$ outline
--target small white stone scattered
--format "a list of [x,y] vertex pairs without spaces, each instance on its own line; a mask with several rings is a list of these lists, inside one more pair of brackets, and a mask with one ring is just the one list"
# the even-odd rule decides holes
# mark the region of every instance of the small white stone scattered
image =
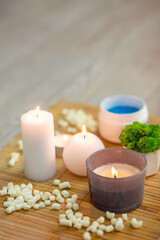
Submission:
[[124,227],[124,224],[120,222],[117,221],[116,225],[115,226],[115,230],[118,231],[122,231]]
[[91,237],[89,232],[85,232],[83,235],[83,239],[86,240],[91,240]]
[[90,223],[90,221],[85,220],[81,220],[82,227],[86,227],[84,228],[89,227]]
[[39,201],[41,198],[40,194],[36,194],[33,198],[35,202]]
[[20,154],[15,152],[14,151],[11,155],[10,159],[8,163],[9,166],[13,167],[17,161],[18,161],[19,157]]
[[25,210],[28,210],[32,207],[26,203],[24,203],[22,208]]
[[5,212],[9,214],[16,210],[14,206],[13,205],[9,206],[8,209],[7,207],[5,211],[7,211]]
[[136,218],[132,218],[130,222],[132,227],[134,228],[138,228],[142,227],[143,223],[143,221],[137,221]]
[[78,230],[82,228],[82,224],[80,222],[76,222],[74,225],[74,228],[78,229]]
[[60,195],[59,194],[56,198],[56,200],[60,203],[64,203],[64,198]]
[[122,213],[122,218],[125,222],[126,221],[128,220],[128,215],[125,213],[123,215]]
[[97,221],[93,221],[92,224],[94,226],[97,228],[98,228],[99,224]]
[[51,193],[47,192],[45,192],[42,197],[43,202],[44,201],[47,200],[51,197]]
[[114,226],[113,225],[109,225],[105,227],[105,231],[108,233],[112,232],[113,230],[114,232]]
[[60,204],[58,203],[53,203],[51,207],[51,209],[60,210]]
[[69,209],[65,211],[66,215],[71,214],[73,215],[73,211],[70,209]]
[[54,179],[53,184],[53,185],[58,186],[59,186],[60,182],[60,180],[58,179]]
[[40,209],[41,208],[45,208],[45,204],[42,200],[39,204]]
[[64,115],[67,115],[69,111],[67,108],[63,108],[65,109],[62,109],[61,113]]
[[83,216],[83,220],[88,221],[90,221],[90,217],[86,216]]
[[114,225],[116,225],[117,221],[117,219],[116,218],[112,218],[111,220],[111,224]]
[[69,182],[64,182],[59,184],[59,189],[70,188],[71,188],[71,186]]
[[33,193],[34,196],[38,194],[39,194],[39,190],[34,190]]
[[60,214],[59,217],[59,219],[66,219],[66,214]]
[[102,224],[100,224],[99,227],[100,230],[105,231],[106,229],[106,225]]
[[51,202],[50,200],[45,200],[45,202],[44,202],[46,206],[48,206],[52,203]]
[[103,216],[99,217],[96,221],[100,224],[103,224],[105,222],[105,218]]
[[28,205],[30,205],[32,208],[35,204],[35,201],[32,199],[31,199],[27,201]]
[[39,209],[39,204],[34,204],[33,208],[37,210]]
[[53,195],[52,195],[49,197],[50,201],[54,201],[55,200],[55,196]]
[[106,213],[106,217],[109,219],[111,219],[115,217],[115,213],[112,213],[108,211]]
[[65,190],[63,190],[62,193],[61,193],[64,198],[68,198],[69,196],[69,192]]
[[56,195],[56,196],[60,195],[60,193],[59,189],[54,189],[52,192],[52,194]]
[[61,218],[60,220],[59,218],[59,221],[60,225],[65,226],[72,227],[72,221],[69,219],[70,220]]
[[66,209],[72,209],[73,205],[70,201],[69,203],[66,204]]
[[104,230],[98,229],[96,233],[98,237],[99,235],[100,237],[103,236],[104,232],[102,231]]
[[78,198],[78,195],[76,194],[74,194],[72,195],[73,203],[77,203],[76,202]]
[[75,215],[76,218],[81,218],[82,220],[83,214],[80,212],[76,212]]
[[14,203],[10,201],[5,201],[3,204],[3,205],[5,208],[10,206]]
[[18,211],[22,209],[23,208],[23,204],[16,204],[15,206],[15,210]]
[[73,205],[74,201],[72,198],[67,198],[66,201],[68,203],[72,203]]
[[76,211],[79,210],[79,205],[76,203],[74,203],[72,208],[74,208],[72,209]]
[[97,229],[94,225],[90,225],[87,229],[87,231],[89,231],[93,233],[94,233],[98,230]]

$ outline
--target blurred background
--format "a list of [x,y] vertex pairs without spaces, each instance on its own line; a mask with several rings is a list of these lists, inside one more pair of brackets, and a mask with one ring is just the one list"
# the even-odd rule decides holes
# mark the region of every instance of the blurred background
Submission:
[[44,109],[46,109],[58,100],[67,100],[84,102],[94,104],[99,104],[102,99],[113,94],[133,94],[142,97],[147,102],[149,109],[150,115],[160,115],[160,12],[160,0],[50,0],[0,0],[0,149],[20,132],[20,118],[21,114],[37,105]]

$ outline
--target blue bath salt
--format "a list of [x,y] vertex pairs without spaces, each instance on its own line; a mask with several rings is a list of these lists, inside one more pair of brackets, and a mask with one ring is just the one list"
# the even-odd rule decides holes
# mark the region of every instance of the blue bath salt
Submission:
[[115,106],[113,107],[112,107],[108,109],[107,110],[112,113],[121,114],[128,114],[136,112],[140,109],[139,108],[131,106]]

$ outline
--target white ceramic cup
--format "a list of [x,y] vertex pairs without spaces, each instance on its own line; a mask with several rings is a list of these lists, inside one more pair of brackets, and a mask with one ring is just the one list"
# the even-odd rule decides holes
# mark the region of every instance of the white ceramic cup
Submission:
[[[137,121],[141,123],[147,123],[148,121],[148,111],[147,106],[144,100],[138,97],[130,95],[115,95],[104,99],[100,104],[99,119],[99,131],[102,137],[107,140],[112,142],[119,143],[120,143],[119,137],[125,125],[131,124],[135,121]],[[113,113],[108,110],[111,108],[116,106],[126,106],[135,107],[139,109],[138,111],[131,113],[124,114],[120,113]]]

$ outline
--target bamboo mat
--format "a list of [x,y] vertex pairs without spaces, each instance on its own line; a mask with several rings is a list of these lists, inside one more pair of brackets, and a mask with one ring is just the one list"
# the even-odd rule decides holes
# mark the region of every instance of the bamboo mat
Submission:
[[[55,210],[51,210],[50,206],[43,209],[36,210],[32,209],[28,211],[22,210],[18,212],[14,212],[9,215],[5,213],[3,206],[3,202],[8,197],[0,197],[0,240],[7,240],[9,239],[18,240],[22,239],[27,240],[44,240],[55,239],[66,240],[71,239],[75,240],[82,239],[82,235],[85,229],[78,230],[60,226],[58,222],[58,214],[65,212],[65,204],[62,205],[60,212]],[[121,232],[105,233],[102,239],[122,240],[133,240],[137,239],[142,240],[148,240],[157,239],[160,233],[160,171],[157,175],[147,178],[145,184],[145,189],[143,202],[139,208],[129,213],[129,219],[135,217],[144,222],[142,229],[132,229],[129,222],[125,223],[125,229]],[[79,177],[74,175],[67,170],[62,159],[57,159],[57,171],[56,178],[58,178],[62,181],[69,181],[72,186],[69,194],[77,193],[79,197],[78,202],[80,206],[80,210],[84,215],[91,216],[92,220],[102,215],[105,216],[105,213],[97,209],[90,204],[88,182],[87,178]],[[16,184],[27,183],[31,182],[24,177],[23,168],[23,159],[22,152],[18,163],[12,168],[8,168],[8,162],[11,152],[17,151],[17,141],[22,136],[18,136],[4,148],[0,152],[0,189],[9,182],[12,181]],[[61,111],[64,107],[69,108],[83,108],[88,113],[92,114],[97,119],[98,108],[99,107],[69,102],[61,101],[51,107],[49,111],[53,113],[55,118],[55,129],[62,132],[57,123],[61,117]],[[54,188],[52,184],[53,179],[48,181],[39,183],[32,182],[34,187],[42,191],[50,191]],[[150,123],[160,124],[160,118],[156,117],[150,117]],[[118,146],[118,145],[103,141],[106,147],[114,146]],[[94,235],[92,239],[101,239]],[[106,220],[106,225],[110,222]]]

